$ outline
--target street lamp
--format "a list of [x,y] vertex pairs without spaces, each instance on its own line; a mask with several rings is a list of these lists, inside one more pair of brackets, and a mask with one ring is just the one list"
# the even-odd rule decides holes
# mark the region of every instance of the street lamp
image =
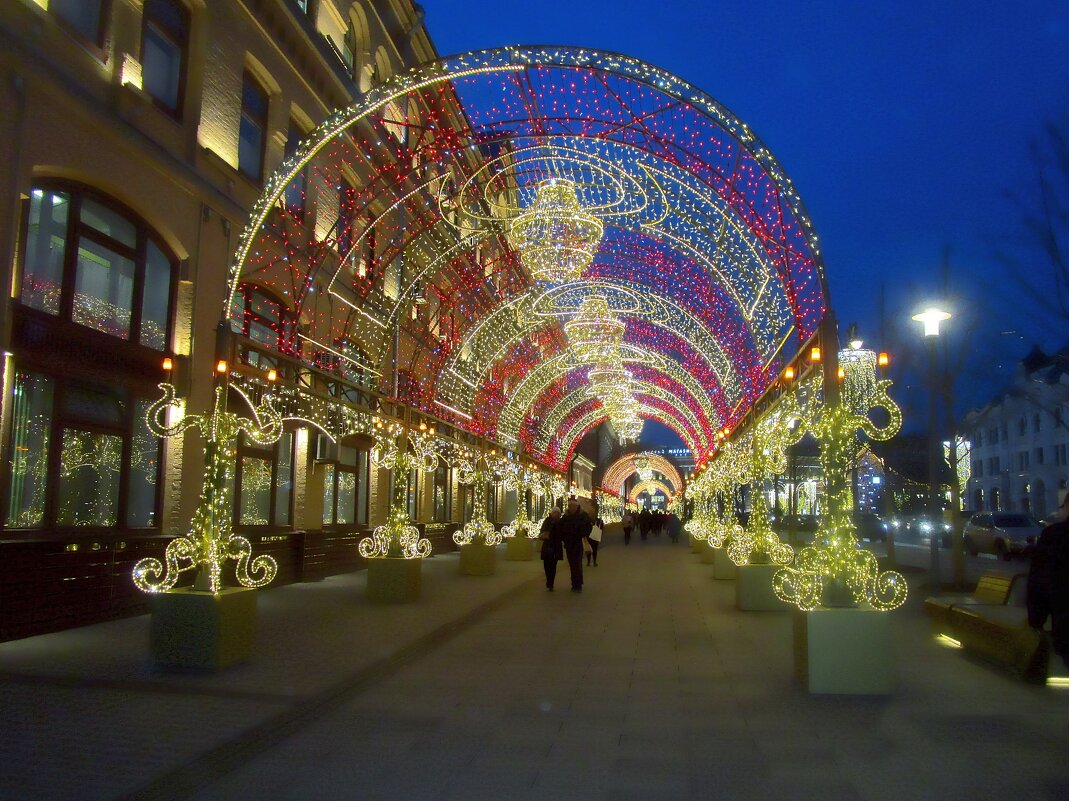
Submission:
[[929,511],[932,525],[930,550],[929,584],[937,593],[941,583],[939,550],[941,542],[941,528],[938,523],[943,515],[939,501],[939,461],[941,454],[942,437],[937,435],[938,420],[937,409],[937,400],[940,393],[937,369],[937,342],[940,332],[940,324],[952,317],[950,313],[936,307],[932,306],[912,316],[912,320],[922,323],[924,336],[927,343],[930,387],[929,420]]

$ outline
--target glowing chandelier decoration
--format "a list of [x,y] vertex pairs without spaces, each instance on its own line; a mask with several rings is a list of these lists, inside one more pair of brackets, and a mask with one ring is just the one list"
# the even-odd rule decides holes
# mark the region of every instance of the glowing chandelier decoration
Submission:
[[387,425],[379,421],[376,425],[379,431],[369,457],[373,465],[393,471],[393,495],[387,522],[375,528],[370,535],[359,542],[357,551],[365,558],[401,558],[406,559],[425,558],[431,555],[432,547],[429,540],[421,538],[419,531],[408,518],[407,507],[408,476],[411,469],[433,472],[440,459],[433,436],[433,428],[430,434],[407,430],[399,424],[393,423]]
[[528,209],[514,218],[509,231],[509,240],[519,254],[521,261],[536,281],[562,283],[579,278],[592,261],[602,238],[603,224],[597,217],[582,210],[574,182],[563,179],[550,179],[538,185],[533,203]]
[[241,432],[258,445],[270,445],[278,441],[282,433],[282,417],[277,408],[277,398],[269,392],[258,405],[239,390],[252,412],[252,419],[227,411],[226,362],[220,361],[216,368],[219,380],[215,388],[213,408],[207,414],[187,414],[173,424],[167,423],[168,409],[181,410],[174,385],[167,383],[158,384],[164,395],[147,407],[146,422],[153,434],[162,437],[181,437],[191,428],[198,428],[204,438],[205,475],[201,497],[187,533],[171,541],[165,549],[165,563],[151,556],[137,561],[133,571],[134,584],[143,591],[153,593],[171,591],[184,571],[200,569],[193,587],[216,594],[223,588],[222,569],[225,561],[234,560],[236,581],[245,588],[266,586],[277,574],[277,562],[267,554],[251,558],[251,545],[247,539],[232,533],[233,470],[236,456],[235,441]]
[[650,464],[650,454],[644,452],[635,455],[633,458],[633,464],[641,482],[650,482],[653,478],[654,471]]
[[610,365],[620,361],[620,348],[625,330],[625,325],[611,311],[606,298],[600,295],[592,294],[584,299],[578,311],[573,318],[563,325],[569,341],[569,351],[574,363],[580,365]]

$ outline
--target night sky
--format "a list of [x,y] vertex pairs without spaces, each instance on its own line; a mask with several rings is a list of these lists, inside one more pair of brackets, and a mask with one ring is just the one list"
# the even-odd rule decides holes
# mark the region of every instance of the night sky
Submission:
[[709,93],[752,127],[791,175],[822,240],[833,307],[843,328],[856,320],[868,345],[894,353],[899,394],[909,416],[918,403],[920,335],[908,318],[924,300],[941,296],[945,281],[951,310],[959,314],[949,327],[948,354],[951,366],[964,362],[955,384],[959,411],[982,405],[1008,380],[1014,363],[1035,343],[1050,349],[1069,345],[1069,323],[1047,314],[1025,295],[1000,253],[1020,238],[1019,211],[1006,193],[1035,199],[1035,165],[1028,149],[1048,121],[1060,121],[1069,132],[1069,2],[1048,0],[994,2],[871,0],[863,3],[681,0],[641,3],[630,0],[542,0],[538,3],[423,0],[428,30],[441,55],[512,44],[578,45],[626,53],[673,72]]

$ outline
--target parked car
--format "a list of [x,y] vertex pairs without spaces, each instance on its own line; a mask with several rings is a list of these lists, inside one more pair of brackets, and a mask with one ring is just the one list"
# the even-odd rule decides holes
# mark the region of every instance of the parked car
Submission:
[[879,515],[873,512],[855,512],[853,514],[853,521],[859,538],[875,542],[882,542],[886,540],[889,526]]
[[967,523],[964,530],[964,545],[967,552],[974,556],[980,552],[995,553],[1007,561],[1015,555],[1026,554],[1034,544],[1042,530],[1041,524],[1031,515],[1023,513],[994,512],[975,514]]

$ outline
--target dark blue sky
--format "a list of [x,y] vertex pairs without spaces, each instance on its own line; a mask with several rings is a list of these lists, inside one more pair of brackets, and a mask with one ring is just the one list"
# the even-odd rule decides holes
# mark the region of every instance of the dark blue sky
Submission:
[[423,0],[428,30],[442,55],[510,44],[569,44],[622,52],[665,68],[705,90],[753,127],[792,177],[822,240],[833,306],[843,326],[856,320],[869,341],[879,347],[880,285],[886,285],[884,345],[897,355],[900,390],[908,396],[917,379],[906,369],[916,349],[907,316],[919,302],[942,291],[944,251],[950,249],[949,293],[963,314],[949,344],[970,354],[958,384],[959,408],[982,405],[1033,341],[1051,348],[1069,343],[1069,327],[1035,312],[995,253],[1003,238],[1015,234],[1015,210],[1003,195],[1008,190],[1028,192],[1033,171],[1027,147],[1047,119],[1069,120],[1069,2],[1048,0],[990,2],[878,0],[855,3],[785,0],[665,0],[639,3],[632,0],[542,0],[538,3]]

